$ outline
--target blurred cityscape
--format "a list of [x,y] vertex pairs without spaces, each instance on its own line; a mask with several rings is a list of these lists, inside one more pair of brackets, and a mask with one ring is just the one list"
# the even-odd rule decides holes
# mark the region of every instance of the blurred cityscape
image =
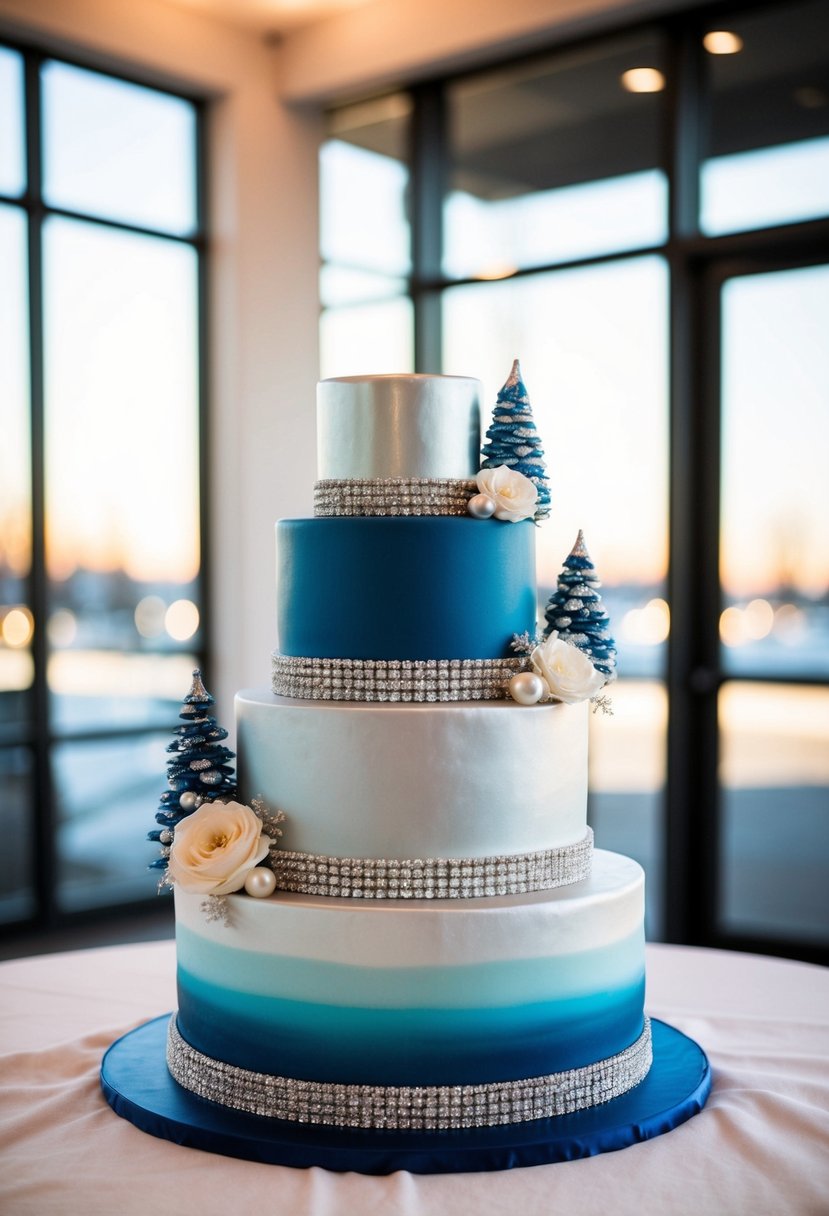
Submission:
[[[143,869],[141,843],[166,782],[166,748],[187,688],[199,636],[197,583],[137,582],[124,573],[81,570],[51,586],[48,674],[53,731],[56,737],[53,778],[57,795],[61,902],[66,909],[120,902],[153,894],[156,878]],[[721,708],[728,906],[737,918],[763,920],[781,887],[770,879],[789,866],[800,896],[794,930],[802,934],[829,912],[821,870],[829,848],[829,816],[826,811],[829,759],[825,746],[829,701],[823,690],[756,683],[757,675],[815,675],[829,662],[829,603],[781,588],[771,595],[727,604],[720,619],[724,669],[736,682],[725,686]],[[604,585],[602,592],[618,645],[620,678],[612,687],[613,717],[598,716],[592,723],[590,818],[601,846],[628,853],[644,864],[649,876],[649,932],[659,936],[661,892],[660,849],[667,703],[662,682],[671,617],[661,585]],[[28,608],[12,599],[20,585],[7,574],[0,582],[0,688],[0,728],[11,743],[25,728],[33,667],[30,648],[33,626]],[[17,839],[27,840],[33,777],[28,750],[22,747],[2,748],[6,817]],[[22,915],[32,898],[16,868],[0,879],[0,906],[8,918]],[[774,923],[787,925],[785,910],[772,909]],[[552,588],[541,587],[539,619]],[[106,738],[114,730],[141,732]],[[750,866],[744,864],[747,851],[756,855]],[[146,862],[155,854],[147,844]]]

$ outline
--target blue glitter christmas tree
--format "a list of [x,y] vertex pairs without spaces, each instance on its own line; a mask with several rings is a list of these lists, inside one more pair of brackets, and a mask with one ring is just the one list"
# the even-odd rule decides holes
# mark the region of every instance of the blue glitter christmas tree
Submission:
[[560,639],[575,645],[588,656],[596,669],[606,676],[607,683],[616,677],[616,649],[614,640],[609,633],[609,618],[597,589],[601,584],[586,548],[583,533],[580,529],[573,549],[566,559],[555,590],[549,600],[545,610],[546,627],[544,637],[556,630]]
[[200,670],[195,669],[191,689],[185,698],[179,716],[186,724],[174,730],[174,740],[166,749],[174,756],[167,764],[168,788],[162,795],[155,818],[160,827],[148,833],[148,839],[162,845],[162,854],[150,864],[150,868],[165,870],[174,827],[205,801],[232,800],[236,793],[234,769],[230,763],[236,755],[222,744],[229,734],[208,711],[215,702],[204,686]]
[[521,473],[533,481],[537,488],[538,496],[535,518],[539,520],[549,515],[550,493],[545,463],[526,388],[522,380],[519,362],[516,358],[509,377],[497,396],[491,424],[486,433],[487,440],[482,449],[482,468],[495,468],[505,465]]

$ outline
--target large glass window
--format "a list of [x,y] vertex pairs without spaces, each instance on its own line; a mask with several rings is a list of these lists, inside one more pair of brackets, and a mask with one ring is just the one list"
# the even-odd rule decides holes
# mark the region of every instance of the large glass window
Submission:
[[701,166],[701,222],[703,231],[712,235],[808,219],[829,213],[829,84],[825,67],[829,59],[829,9],[823,0],[810,0],[806,3],[787,3],[757,12],[735,13],[705,35],[706,65],[710,79],[706,157]]
[[780,672],[790,675],[829,675],[829,480],[826,475],[826,454],[829,449],[829,343],[829,265],[731,278],[724,284],[722,304],[723,363],[722,374],[723,449],[722,471],[721,568],[725,605],[720,625],[724,665],[729,672]]
[[[444,206],[444,270],[449,277],[501,278],[520,269],[657,244],[665,240],[667,220],[667,182],[660,165],[660,81],[663,85],[661,40],[651,35],[596,44],[586,49],[470,78],[448,88],[449,186]],[[637,87],[635,72],[649,71],[655,90]]]
[[[825,947],[827,833],[826,686],[829,669],[829,504],[824,466],[829,440],[829,276],[829,99],[824,68],[829,49],[827,5],[810,1],[741,8],[713,25],[706,10],[412,88],[407,146],[351,122],[358,107],[332,114],[330,149],[345,139],[392,157],[400,188],[383,221],[397,229],[402,211],[412,235],[407,289],[395,294],[394,307],[408,299],[416,371],[477,375],[485,384],[484,416],[518,356],[546,453],[553,491],[552,516],[538,534],[540,612],[578,529],[584,530],[619,646],[620,679],[613,687],[614,716],[591,721],[590,819],[600,844],[637,857],[648,871],[648,933],[681,941],[776,951],[815,959]],[[358,292],[374,309],[373,279],[354,278],[349,306],[350,372],[409,369],[381,327],[389,312],[359,314]],[[360,214],[341,209],[337,260],[374,275]],[[323,216],[339,202],[323,172]],[[364,116],[397,104],[374,100]]]
[[413,371],[413,310],[407,294],[411,262],[408,155],[411,102],[405,94],[396,95],[337,111],[320,156],[321,301],[323,306],[320,334],[322,376]]
[[720,921],[728,931],[749,936],[761,930],[771,937],[793,936],[829,944],[829,906],[825,878],[829,868],[829,688],[789,685],[792,678],[814,681],[829,678],[829,488],[824,459],[829,447],[829,265],[728,277],[722,288],[722,429],[720,559],[723,600],[720,627],[722,665],[728,676],[747,676],[752,682],[728,679],[719,695],[720,777],[722,783]]
[[68,913],[151,897],[156,883],[134,859],[158,790],[160,730],[172,725],[193,664],[204,660],[200,517],[200,261],[204,253],[197,193],[198,107],[193,101],[60,61],[0,46],[0,264],[0,410],[0,771],[9,794],[0,807],[4,832],[13,832],[25,865],[0,896],[0,917],[53,921]]

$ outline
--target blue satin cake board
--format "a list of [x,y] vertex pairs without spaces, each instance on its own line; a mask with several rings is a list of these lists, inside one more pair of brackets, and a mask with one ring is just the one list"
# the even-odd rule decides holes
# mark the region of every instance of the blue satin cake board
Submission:
[[706,1056],[698,1044],[668,1024],[653,1019],[653,1064],[646,1078],[632,1090],[611,1102],[569,1115],[493,1127],[423,1132],[349,1129],[295,1123],[232,1111],[189,1093],[173,1080],[166,1067],[167,1014],[138,1027],[113,1043],[102,1061],[101,1083],[104,1096],[115,1112],[146,1133],[189,1147],[242,1159],[303,1168],[318,1166],[331,1170],[383,1175],[399,1170],[425,1174],[479,1172],[571,1160],[621,1149],[672,1130],[702,1110],[711,1088],[711,1069]]

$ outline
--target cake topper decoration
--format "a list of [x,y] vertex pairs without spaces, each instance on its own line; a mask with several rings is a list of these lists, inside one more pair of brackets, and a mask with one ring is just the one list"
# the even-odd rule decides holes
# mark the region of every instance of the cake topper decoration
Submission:
[[158,890],[175,885],[207,896],[202,906],[208,920],[230,921],[226,894],[243,889],[258,899],[272,894],[276,881],[270,862],[282,832],[283,812],[272,813],[256,798],[249,807],[235,801],[236,787],[232,763],[235,754],[223,745],[228,733],[208,711],[215,701],[203,684],[200,669],[194,669],[191,687],[183,702],[180,716],[186,724],[174,730],[175,738],[166,750],[174,755],[167,765],[168,788],[162,795],[155,821],[161,826],[148,833],[148,839],[161,845],[159,856],[149,866],[163,871]]
[[160,855],[150,864],[150,868],[166,871],[173,830],[180,821],[191,814],[206,801],[232,798],[236,793],[233,765],[234,753],[223,745],[228,733],[208,711],[215,702],[203,684],[201,670],[193,669],[191,689],[184,698],[179,716],[186,724],[174,729],[174,738],[166,750],[173,754],[167,765],[168,789],[161,795],[156,820],[160,827],[148,833],[148,839],[161,845]]
[[617,653],[615,643],[609,632],[610,621],[597,589],[601,584],[586,547],[583,532],[579,530],[575,543],[558,578],[557,588],[550,597],[545,610],[546,627],[544,636],[551,636],[555,631],[562,641],[568,642],[579,648],[608,682],[616,678]]
[[501,521],[516,522],[535,518],[537,509],[538,491],[533,481],[523,474],[504,465],[493,468],[484,468],[477,474],[476,483],[480,492],[469,500],[466,511],[475,518],[484,519],[492,517]]
[[532,705],[551,700],[574,704],[587,700],[595,702],[606,680],[582,651],[553,633],[543,639],[531,638],[526,634],[514,636],[511,646],[513,650],[525,656],[525,669],[510,679],[508,687],[510,697],[521,705]]
[[536,428],[527,391],[522,379],[519,360],[515,358],[510,375],[497,396],[491,423],[486,433],[487,441],[481,449],[482,469],[496,469],[504,465],[522,474],[534,483],[538,494],[534,518],[541,520],[549,515],[550,493],[543,451]]

